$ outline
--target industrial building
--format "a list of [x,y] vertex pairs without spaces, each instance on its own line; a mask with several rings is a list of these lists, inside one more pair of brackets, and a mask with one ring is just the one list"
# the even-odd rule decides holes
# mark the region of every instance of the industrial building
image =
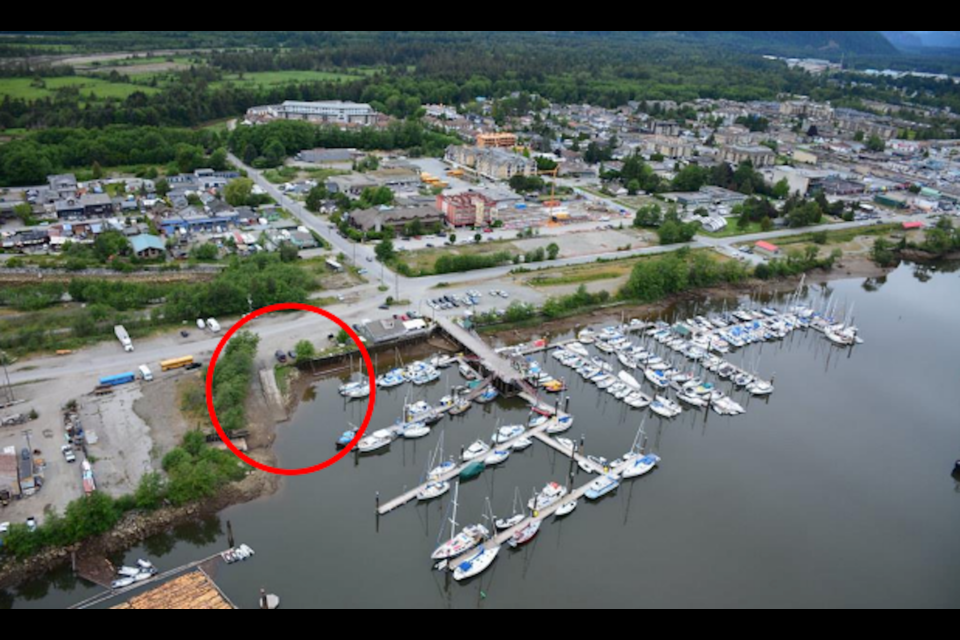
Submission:
[[273,120],[301,120],[319,124],[334,124],[368,126],[376,124],[379,115],[370,105],[343,101],[326,101],[314,102],[286,101],[282,104],[256,107],[251,108],[247,113],[247,120],[251,122],[261,122]]
[[482,194],[474,192],[468,192],[452,195],[441,194],[437,198],[437,206],[451,226],[458,227],[466,226],[479,227],[491,224],[495,219],[495,213],[498,202]]

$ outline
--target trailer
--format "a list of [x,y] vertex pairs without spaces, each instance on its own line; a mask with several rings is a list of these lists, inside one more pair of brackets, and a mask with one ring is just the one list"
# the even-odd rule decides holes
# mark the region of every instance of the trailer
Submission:
[[136,381],[136,375],[131,372],[101,378],[99,381],[100,387],[114,387],[132,383]]
[[132,341],[127,331],[122,325],[117,325],[114,330],[116,336],[126,352],[134,352],[134,347]]

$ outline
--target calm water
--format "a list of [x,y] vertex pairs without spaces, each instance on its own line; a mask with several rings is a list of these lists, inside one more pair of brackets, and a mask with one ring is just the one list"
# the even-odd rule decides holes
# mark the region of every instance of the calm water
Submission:
[[[254,561],[222,569],[217,581],[240,607],[255,608],[261,586],[282,596],[284,607],[761,607],[958,607],[960,595],[960,485],[949,474],[960,453],[960,368],[956,332],[960,310],[960,273],[903,267],[883,282],[846,281],[830,284],[837,298],[853,306],[866,343],[853,351],[836,349],[814,332],[746,350],[746,362],[775,379],[777,391],[769,400],[748,402],[746,415],[731,419],[691,410],[670,422],[630,409],[576,378],[570,409],[577,421],[569,437],[585,436],[588,453],[614,457],[627,451],[644,416],[652,447],[664,458],[659,470],[595,504],[583,504],[567,521],[546,523],[536,542],[520,552],[505,550],[489,573],[462,586],[431,570],[429,558],[444,522],[447,501],[407,507],[376,522],[373,499],[378,490],[386,500],[417,484],[442,428],[449,455],[479,438],[489,439],[497,423],[522,423],[529,413],[522,403],[502,402],[441,423],[424,442],[396,442],[384,456],[347,460],[320,474],[287,482],[278,496],[225,511],[220,519],[188,527],[131,551],[128,557],[150,556],[162,570],[213,554],[225,547],[225,520],[231,520],[238,539],[258,550]],[[527,500],[534,488],[565,477],[568,461],[539,444],[461,488],[460,523],[477,522],[488,496],[498,514],[509,515],[517,486]],[[344,429],[344,413],[358,423],[364,409],[359,404],[343,406],[333,380],[319,383],[277,441],[280,463],[290,468],[313,465],[332,452],[332,442]],[[0,598],[0,605],[61,607],[97,593],[64,574]],[[380,394],[373,426],[387,426],[399,416],[405,395],[435,401],[461,380],[454,369],[441,382],[425,390],[406,387]],[[544,358],[550,372],[570,377],[553,359]],[[693,308],[675,310],[685,318]]]

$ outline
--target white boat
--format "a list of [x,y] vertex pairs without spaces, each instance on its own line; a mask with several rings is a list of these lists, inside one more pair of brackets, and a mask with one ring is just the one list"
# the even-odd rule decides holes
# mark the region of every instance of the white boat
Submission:
[[672,418],[676,417],[682,413],[682,408],[676,403],[668,399],[658,395],[652,404],[650,406],[651,411],[665,418]]
[[575,453],[577,449],[576,443],[572,440],[565,438],[557,438],[556,441],[562,448],[570,451],[570,453]]
[[451,460],[441,464],[432,470],[427,475],[428,479],[436,480],[453,471],[457,467],[456,463]]
[[513,445],[513,450],[518,452],[523,451],[531,447],[533,443],[531,439],[524,437],[520,437]]
[[357,448],[360,453],[368,453],[376,451],[388,446],[394,441],[394,433],[390,430],[380,430],[371,435],[364,438],[359,441]]
[[526,431],[525,427],[518,425],[501,427],[494,435],[491,441],[495,444],[503,444],[522,436]]
[[368,382],[363,381],[361,382],[352,382],[344,384],[339,387],[339,393],[344,396],[357,390],[366,385],[368,386]]
[[136,583],[133,577],[128,577],[113,581],[111,584],[111,589],[116,590],[123,589],[131,586]]
[[256,555],[254,550],[252,548],[245,544],[240,544],[239,549],[245,553],[250,557],[252,557]]
[[574,417],[571,415],[563,415],[555,420],[546,430],[547,434],[554,435],[566,432],[572,428],[574,421]]
[[454,571],[454,579],[459,582],[472,578],[480,574],[490,567],[500,553],[501,547],[497,546],[489,549],[484,549],[480,550],[469,558],[458,565]]
[[404,439],[419,439],[430,435],[431,429],[423,423],[410,423],[402,428],[401,434]]
[[578,505],[578,501],[572,500],[560,506],[555,513],[555,517],[560,518],[565,517],[569,515],[575,511]]
[[557,482],[550,482],[537,497],[529,502],[528,506],[531,511],[539,511],[548,507],[554,504],[563,498],[568,494],[568,490]]
[[466,462],[481,458],[485,458],[491,451],[491,447],[482,441],[477,441],[465,450],[463,456],[463,461]]
[[619,469],[624,479],[630,479],[640,477],[649,473],[659,464],[661,458],[654,454],[649,454],[644,456],[638,456],[632,459]]
[[433,560],[443,560],[456,557],[472,549],[482,542],[489,535],[489,531],[482,525],[477,525],[467,526],[463,531],[437,548],[431,556]]
[[505,531],[511,529],[520,524],[526,519],[525,514],[518,514],[508,519],[498,519],[495,525],[498,531]]
[[583,344],[592,344],[596,342],[597,333],[590,329],[584,329],[578,333],[578,341]]
[[142,570],[139,568],[134,568],[125,566],[118,569],[117,574],[120,576],[125,577],[132,578],[139,574]]
[[589,357],[589,352],[582,344],[572,343],[566,346],[567,350],[574,354],[583,358]]
[[133,579],[135,583],[139,583],[147,581],[151,579],[154,574],[149,572],[139,572]]
[[508,540],[508,544],[514,549],[527,544],[533,540],[537,535],[542,525],[542,520],[531,520],[528,524],[514,533],[512,537]]
[[585,494],[586,499],[593,501],[598,500],[615,490],[620,486],[620,480],[616,475],[608,474],[595,479],[589,486]]
[[417,500],[423,502],[433,500],[441,497],[449,492],[451,487],[449,482],[436,482],[426,486],[417,494]]
[[138,559],[136,564],[143,570],[150,570],[155,568],[152,563],[146,560]]
[[378,378],[376,383],[378,388],[389,389],[403,385],[406,381],[403,374],[402,370],[396,368],[396,370],[389,372]]
[[706,407],[709,403],[709,399],[703,396],[695,394],[689,391],[678,393],[677,397],[682,402],[689,405],[700,408]]
[[503,450],[495,450],[485,458],[484,463],[487,467],[496,466],[506,461],[509,457],[511,453],[511,449],[505,449]]
[[540,414],[536,414],[530,418],[528,422],[528,427],[531,429],[535,429],[547,423],[550,419],[550,417],[545,415]]
[[641,385],[639,381],[632,375],[625,371],[621,371],[618,375],[620,381],[633,391],[638,391],[641,389]]
[[774,391],[774,387],[768,382],[757,380],[747,386],[747,391],[755,396],[762,396],[771,395]]
[[640,409],[648,407],[654,400],[642,392],[636,392],[624,398],[624,402],[629,406],[636,409]]

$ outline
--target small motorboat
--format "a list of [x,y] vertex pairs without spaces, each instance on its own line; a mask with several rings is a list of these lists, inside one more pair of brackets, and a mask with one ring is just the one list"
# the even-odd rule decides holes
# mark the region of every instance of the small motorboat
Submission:
[[550,482],[541,492],[536,498],[532,499],[528,505],[531,511],[539,511],[548,507],[559,501],[568,494],[568,490],[557,482]]
[[514,442],[513,446],[513,450],[517,452],[523,451],[533,446],[533,442],[530,438],[522,437]]
[[248,555],[248,557],[252,557],[256,555],[254,550],[252,548],[245,544],[241,544],[239,547],[240,550]]
[[499,391],[494,387],[490,387],[481,394],[475,401],[481,404],[487,404],[492,402],[496,400],[499,395]]
[[551,435],[559,434],[568,431],[572,428],[574,421],[574,417],[571,415],[565,415],[556,419],[547,429],[547,433]]
[[471,445],[464,451],[463,458],[464,461],[470,461],[485,458],[491,451],[491,447],[482,441],[477,441]]
[[394,433],[390,430],[380,430],[371,435],[360,440],[357,446],[359,453],[371,453],[389,446],[394,441]]
[[419,439],[427,436],[431,433],[431,429],[423,423],[413,423],[403,426],[401,433],[402,437],[406,439]]
[[576,509],[578,505],[578,501],[572,500],[560,506],[555,513],[555,518],[562,518],[567,516],[573,513]]
[[480,574],[490,567],[500,553],[501,547],[497,546],[489,549],[482,549],[463,562],[458,565],[454,571],[454,579],[459,582],[472,578]]
[[700,408],[708,406],[709,402],[708,397],[700,396],[688,391],[678,393],[677,397],[680,401],[692,406]]
[[501,464],[507,460],[511,454],[512,450],[508,449],[502,450],[495,450],[484,459],[485,465],[489,467]]
[[508,519],[498,519],[495,524],[498,531],[505,531],[514,528],[523,522],[527,517],[523,514],[518,514]]
[[531,429],[535,429],[546,424],[550,420],[549,416],[538,414],[534,414],[528,422],[528,427]]
[[344,432],[338,440],[337,443],[337,448],[340,449],[347,447],[354,439],[356,436],[358,430],[354,429],[349,431]]
[[519,530],[509,539],[508,544],[513,548],[517,548],[525,545],[532,541],[540,531],[542,524],[542,520],[531,520],[528,524]]
[[653,399],[641,392],[636,392],[624,398],[624,402],[629,406],[635,409],[641,409],[647,407],[652,403]]
[[552,394],[560,393],[566,390],[566,386],[564,382],[559,380],[555,380],[548,383],[543,386],[544,390]]
[[146,560],[138,559],[137,564],[142,570],[146,570],[148,571],[154,569],[154,567],[152,563]]
[[464,413],[472,407],[472,403],[465,399],[463,399],[454,405],[448,410],[448,414],[452,416],[456,416],[460,415]]
[[111,584],[111,589],[116,590],[123,589],[131,586],[135,584],[135,579],[131,577],[114,580]]
[[556,441],[563,449],[568,450],[572,454],[576,452],[577,448],[576,443],[572,440],[565,438],[557,438]]
[[598,500],[615,490],[620,486],[620,481],[618,477],[611,474],[607,474],[597,479],[589,485],[585,495],[587,499],[593,501]]
[[662,396],[657,396],[653,403],[650,406],[651,411],[665,418],[674,418],[678,416],[682,413],[682,409],[677,403]]
[[139,568],[134,568],[125,566],[120,568],[117,572],[118,576],[128,578],[132,578],[139,574],[142,570]]
[[757,380],[746,386],[748,392],[755,396],[764,396],[771,395],[774,391],[773,385],[768,382]]
[[437,483],[432,483],[423,488],[417,495],[418,501],[423,502],[434,500],[441,497],[449,492],[451,487],[449,482],[435,482]]

